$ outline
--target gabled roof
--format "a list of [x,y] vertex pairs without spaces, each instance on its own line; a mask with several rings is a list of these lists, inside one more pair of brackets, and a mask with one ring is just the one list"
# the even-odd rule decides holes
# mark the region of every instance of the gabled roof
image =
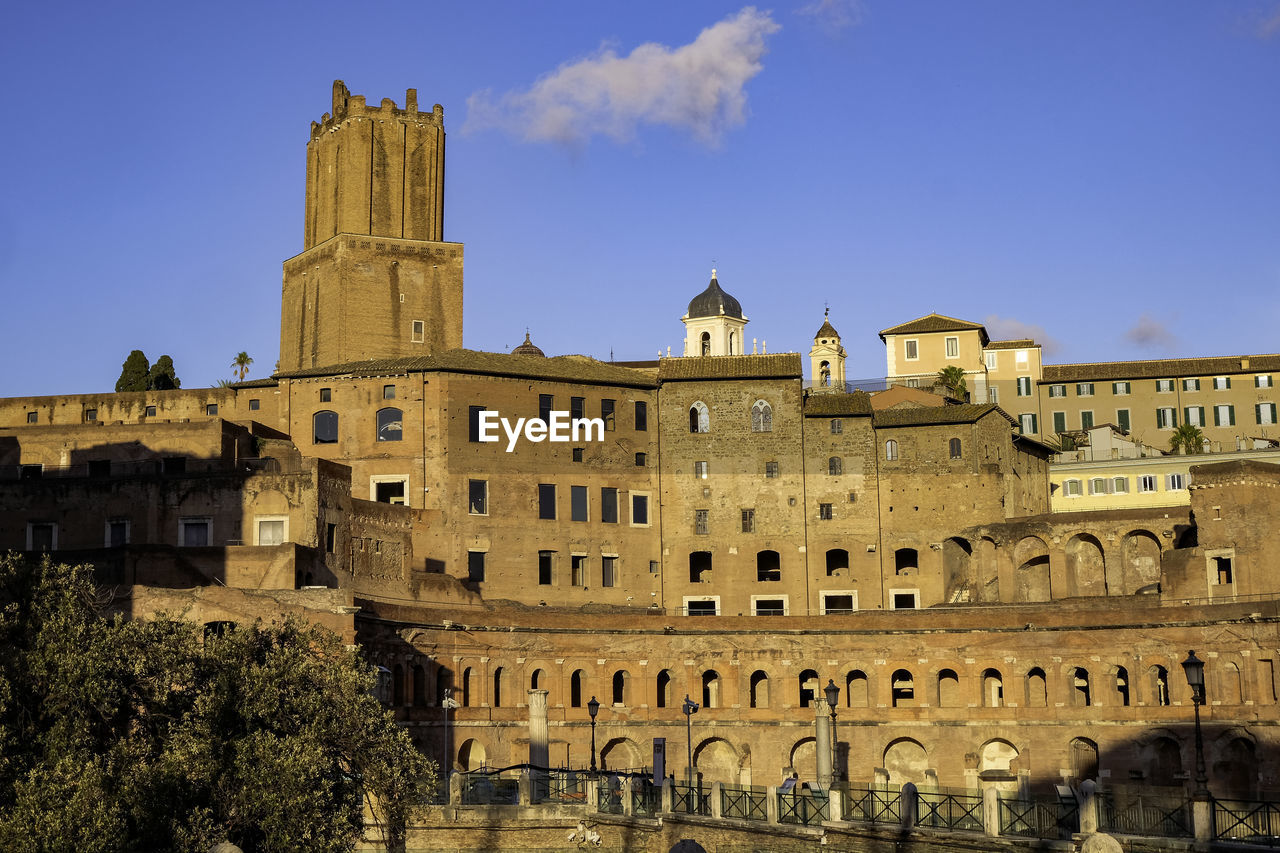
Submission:
[[1206,357],[1195,358],[1047,365],[1043,368],[1041,384],[1080,381],[1143,378],[1174,378],[1247,373],[1280,372],[1280,354],[1257,355]]
[[801,355],[795,353],[765,355],[701,356],[666,358],[659,363],[658,382],[716,379],[764,379],[768,378],[789,379],[798,379],[802,377]]
[[983,345],[987,344],[989,339],[984,326],[980,324],[949,317],[934,313],[925,316],[894,327],[883,330],[878,334],[883,342],[887,335],[911,334],[956,331],[978,331]]
[[560,381],[653,388],[655,384],[651,372],[613,365],[580,355],[549,357],[485,352],[462,349],[453,349],[435,355],[386,359],[375,359],[278,373],[277,378],[296,378],[343,376],[371,376],[394,375],[419,372],[447,372],[542,379]]
[[870,416],[872,412],[870,396],[865,391],[855,391],[851,393],[811,393],[804,399],[803,416],[810,417]]
[[1015,420],[996,405],[989,404],[966,404],[931,407],[900,408],[876,410],[872,421],[877,428],[886,427],[971,423],[994,412],[1015,425]]
[[987,349],[997,350],[1010,349],[1031,348],[1041,346],[1032,339],[1013,339],[1015,340],[991,341],[986,345]]

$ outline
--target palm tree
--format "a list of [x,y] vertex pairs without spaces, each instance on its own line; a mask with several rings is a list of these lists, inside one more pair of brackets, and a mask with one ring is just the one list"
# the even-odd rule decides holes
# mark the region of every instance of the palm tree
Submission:
[[255,361],[244,351],[240,351],[236,356],[231,366],[238,374],[239,381],[243,381],[249,370],[249,366]]
[[1170,449],[1174,452],[1181,452],[1185,454],[1197,454],[1203,451],[1204,436],[1200,428],[1188,423],[1184,423],[1175,428],[1170,440]]
[[968,393],[964,370],[959,365],[949,365],[939,370],[935,383],[961,400],[967,399]]

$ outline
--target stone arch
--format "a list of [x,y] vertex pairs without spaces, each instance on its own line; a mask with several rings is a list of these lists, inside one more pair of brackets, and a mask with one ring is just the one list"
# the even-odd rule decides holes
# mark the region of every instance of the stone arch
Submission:
[[968,540],[958,537],[951,537],[942,542],[942,555],[944,590],[944,600],[949,603],[968,602],[977,598],[973,591],[972,559],[973,549]]
[[462,707],[470,707],[472,704],[472,690],[474,685],[475,677],[474,669],[469,666],[463,668],[460,689],[460,696],[457,698]]
[[715,669],[704,671],[701,678],[702,688],[702,706],[707,709],[720,708],[722,703],[722,680],[720,675]]
[[694,764],[697,771],[707,783],[717,781],[737,784],[739,780],[740,759],[737,751],[728,741],[714,736],[705,740],[694,748]]
[[[435,688],[434,692],[436,705],[440,706],[449,695],[453,687],[453,673],[446,667],[442,666],[437,669],[436,675]],[[460,700],[460,696],[455,698]]]
[[1088,738],[1076,737],[1069,743],[1071,775],[1077,785],[1087,779],[1098,780],[1098,748],[1097,743]]
[[811,781],[817,779],[816,741],[814,737],[805,737],[795,742],[790,750],[789,757],[790,766],[794,772],[798,774],[802,781]]
[[976,600],[983,602],[998,602],[1000,598],[997,556],[996,558],[997,545],[992,538],[985,536],[978,540],[975,550],[976,555],[977,577]]
[[918,573],[919,565],[919,556],[918,549],[905,547],[895,550],[894,559],[895,575],[902,576],[908,576]]
[[479,741],[473,738],[468,738],[458,747],[457,761],[460,768],[465,771],[471,771],[478,770],[486,766],[486,751],[484,745]]
[[917,703],[915,690],[914,677],[910,671],[905,669],[899,669],[894,671],[891,677],[891,703],[893,707],[915,707]]
[[995,738],[985,742],[980,748],[978,754],[978,777],[983,788],[994,787],[1002,791],[1013,791],[1017,788],[1016,774],[1020,752],[1010,741],[1000,738]]
[[1159,587],[1162,549],[1159,538],[1153,533],[1144,529],[1130,531],[1125,537],[1122,548],[1122,584],[1124,594],[1134,594],[1142,592],[1159,592]]
[[631,684],[631,678],[629,672],[624,669],[619,669],[613,674],[611,688],[611,700],[613,705],[629,705],[629,692]]
[[570,680],[570,707],[584,707],[585,680],[586,673],[581,669],[576,669],[571,673]]
[[425,668],[421,664],[417,664],[412,667],[412,704],[416,707],[425,707],[427,704],[427,680]]
[[506,697],[506,685],[508,680],[505,668],[500,666],[494,669],[492,680],[491,706],[496,708],[502,706]]
[[1068,667],[1065,672],[1069,680],[1068,684],[1069,690],[1070,705],[1076,707],[1089,707],[1093,702],[1092,683],[1088,670],[1083,667]]
[[840,577],[848,576],[850,566],[849,553],[846,549],[834,548],[826,551],[826,573],[829,577],[833,576]]
[[751,411],[751,426],[752,432],[768,432],[772,431],[772,407],[767,401],[760,399],[753,404]]
[[642,768],[644,764],[643,753],[639,746],[628,737],[618,737],[610,740],[603,746],[600,752],[600,765],[602,770],[636,770]]
[[845,687],[846,707],[870,707],[870,683],[867,675],[863,670],[855,669],[847,673],[845,681]]
[[1214,680],[1217,686],[1216,692],[1222,705],[1234,706],[1242,704],[1244,698],[1243,689],[1243,679],[1241,669],[1237,663],[1228,660],[1222,661]]
[[882,766],[888,773],[890,784],[900,786],[908,782],[919,785],[927,781],[928,761],[927,750],[920,742],[911,738],[898,738],[888,744],[883,753]]
[[1218,790],[1224,791],[1225,796],[1243,799],[1256,799],[1258,792],[1258,765],[1256,743],[1239,728],[1232,728],[1222,734],[1212,746],[1213,759],[1210,776]]
[[1048,545],[1039,536],[1027,536],[1018,542],[1014,550],[1015,577],[1014,602],[1035,602],[1051,600],[1050,565]]
[[938,707],[963,707],[959,676],[953,669],[946,668],[939,671],[936,680],[936,696],[935,700]]
[[1029,707],[1047,707],[1047,678],[1044,669],[1037,666],[1029,670],[1026,677],[1026,693],[1025,704]]
[[798,675],[799,707],[804,708],[810,707],[819,695],[819,680],[817,672],[812,669],[805,669]]
[[673,699],[673,688],[672,690],[673,677],[670,670],[663,669],[656,675],[656,706],[660,708],[673,707],[672,703]]
[[1168,730],[1159,730],[1141,739],[1137,745],[1138,761],[1148,784],[1159,785],[1179,778],[1183,771],[1182,751],[1180,741]]
[[1128,669],[1123,666],[1117,665],[1112,667],[1115,683],[1116,697],[1120,706],[1130,706],[1132,698],[1132,687]]
[[1071,592],[1078,596],[1100,596],[1108,594],[1104,549],[1098,539],[1089,533],[1078,533],[1069,539],[1065,547],[1066,566]]
[[768,708],[770,704],[769,685],[769,675],[762,670],[757,670],[750,675],[749,690],[749,707],[754,708]]
[[1002,674],[997,668],[987,668],[982,674],[982,704],[986,707],[1004,707],[1004,688]]
[[709,433],[709,410],[705,403],[701,401],[696,401],[690,406],[689,413],[689,428],[691,433]]
[[1170,682],[1168,669],[1164,666],[1156,664],[1149,667],[1147,671],[1149,695],[1151,704],[1161,706],[1169,706],[1171,702]]
[[547,689],[545,671],[540,668],[535,668],[530,675],[530,689],[534,690],[543,689]]

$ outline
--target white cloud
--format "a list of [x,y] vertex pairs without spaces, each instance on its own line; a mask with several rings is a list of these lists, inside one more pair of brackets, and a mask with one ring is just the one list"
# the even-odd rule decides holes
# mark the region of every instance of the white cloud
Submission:
[[1043,356],[1054,356],[1061,348],[1060,342],[1050,337],[1043,326],[1024,322],[1010,317],[1000,317],[996,315],[988,315],[983,322],[992,340],[1010,340],[1030,338],[1041,345]]
[[1123,335],[1127,341],[1139,347],[1150,349],[1166,349],[1174,347],[1178,341],[1177,337],[1162,323],[1144,312],[1138,319],[1134,325]]
[[1259,22],[1257,28],[1257,32],[1260,38],[1264,39],[1268,39],[1280,33],[1280,7],[1277,7],[1271,14]]
[[746,83],[761,71],[766,38],[780,28],[767,13],[748,7],[702,31],[692,43],[673,48],[654,43],[641,44],[624,58],[606,46],[590,57],[564,65],[539,79],[528,90],[507,92],[496,98],[487,90],[470,95],[464,133],[496,127],[531,141],[550,141],[579,146],[598,133],[623,141],[632,138],[640,124],[660,124],[687,130],[708,146],[716,144],[726,130],[746,122]]
[[835,33],[860,23],[862,18],[862,5],[860,0],[813,0],[797,10],[798,14],[811,17],[829,32]]

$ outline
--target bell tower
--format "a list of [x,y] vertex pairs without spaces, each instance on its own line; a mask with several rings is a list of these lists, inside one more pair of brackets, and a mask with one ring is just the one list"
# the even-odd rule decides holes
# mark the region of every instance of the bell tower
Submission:
[[815,391],[831,390],[836,391],[845,391],[845,368],[846,352],[840,342],[840,336],[829,321],[828,312],[824,312],[824,322],[814,336],[814,343],[810,351],[811,377]]
[[303,253],[284,263],[282,297],[280,368],[281,372],[364,360],[419,356],[462,345],[463,246],[443,240],[445,137],[442,106],[436,104],[431,112],[419,112],[416,89],[408,89],[403,110],[387,97],[378,107],[367,106],[365,96],[353,95],[341,80],[333,83],[332,110],[312,125],[307,151]]
[[744,355],[743,336],[744,327],[749,320],[743,315],[740,303],[721,288],[717,278],[717,271],[712,269],[710,282],[706,289],[691,300],[686,313],[681,319],[686,328],[684,347],[684,356],[703,356]]

